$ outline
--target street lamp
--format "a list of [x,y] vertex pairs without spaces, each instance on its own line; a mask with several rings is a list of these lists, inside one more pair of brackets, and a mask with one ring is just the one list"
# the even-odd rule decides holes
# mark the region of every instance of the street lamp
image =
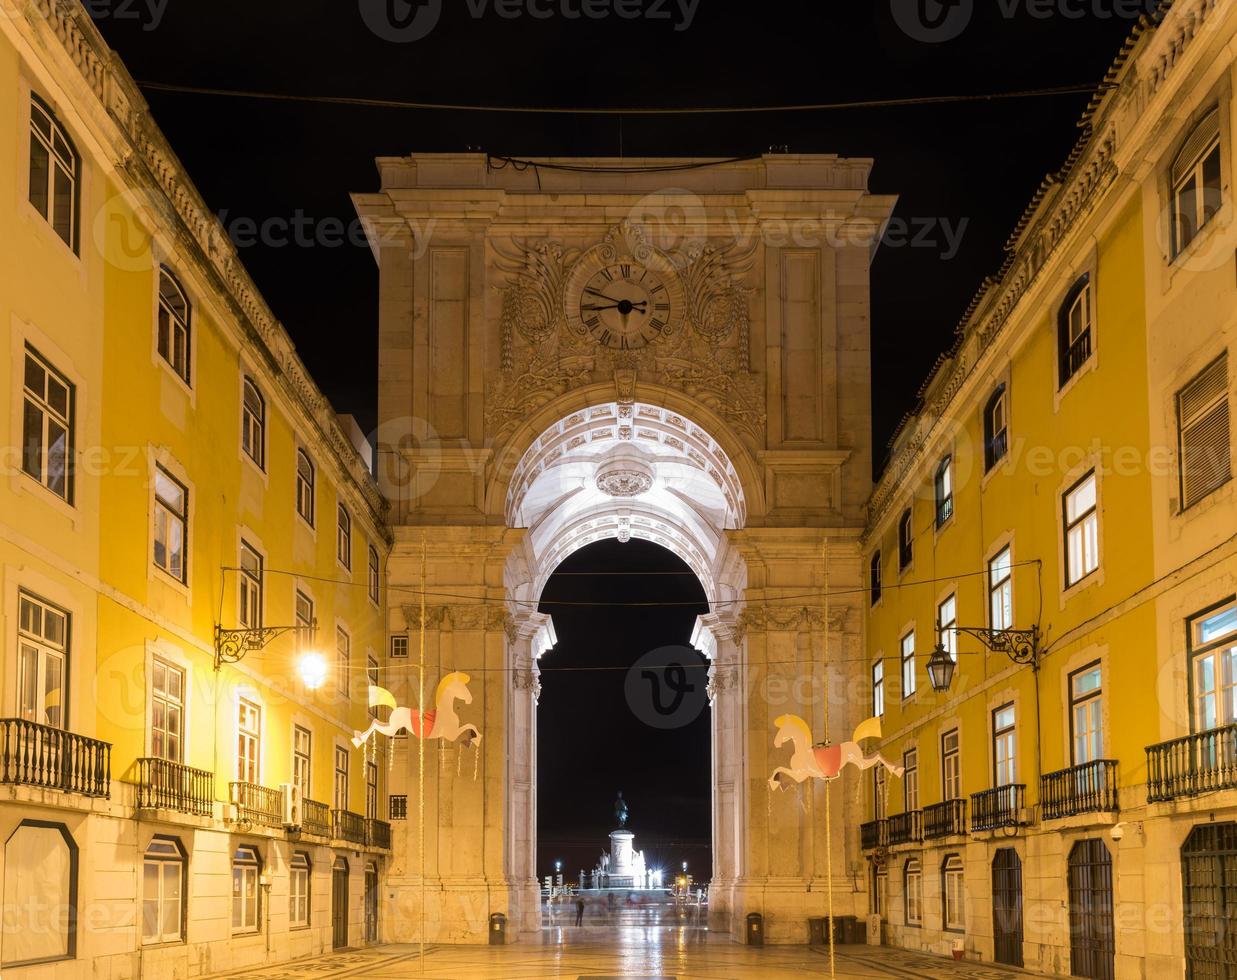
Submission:
[[[224,664],[234,664],[243,659],[248,653],[260,651],[275,639],[287,633],[296,633],[303,641],[311,641],[316,631],[316,619],[312,623],[289,626],[226,629],[219,625],[215,627],[214,644],[215,648],[214,669],[217,673]],[[312,690],[320,687],[325,680],[327,672],[326,660],[320,653],[307,651],[299,658],[298,669],[306,687]]]
[[[1040,634],[1038,625],[1026,630],[961,627],[952,625],[948,628],[954,635],[965,634],[978,640],[991,652],[1003,653],[1015,664],[1030,665],[1033,671],[1038,671],[1042,652],[1040,645]],[[956,657],[946,650],[939,638],[944,634],[939,622],[937,628],[938,641],[927,663],[927,670],[932,688],[939,694],[949,690],[956,667]]]

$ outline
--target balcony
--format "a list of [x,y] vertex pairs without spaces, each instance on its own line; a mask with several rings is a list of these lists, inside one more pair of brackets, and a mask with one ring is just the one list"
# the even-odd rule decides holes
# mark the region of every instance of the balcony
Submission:
[[282,795],[278,790],[247,782],[231,782],[230,787],[231,802],[236,806],[236,821],[273,828],[283,828]]
[[971,831],[986,831],[1009,827],[1017,827],[1023,825],[1022,813],[1025,803],[1025,784],[1010,784],[973,794],[971,800]]
[[366,818],[349,810],[332,810],[332,838],[345,841],[363,846],[367,845],[367,837]]
[[920,842],[922,838],[922,810],[913,810],[889,817],[887,821],[889,845],[894,845]]
[[326,804],[303,798],[302,808],[301,833],[326,838],[332,837],[332,825],[330,808]]
[[870,822],[861,825],[861,847],[865,850],[871,850],[889,845],[888,820],[881,819]]
[[384,821],[368,817],[366,821],[366,846],[390,850],[391,846],[391,825]]
[[1097,760],[1041,776],[1041,813],[1044,820],[1058,819],[1091,812],[1117,812],[1118,806],[1117,773],[1118,763],[1114,760]]
[[214,776],[211,772],[193,768],[171,761],[155,758],[138,758],[137,808],[163,810],[204,817],[213,817],[214,799]]
[[935,840],[954,835],[966,835],[966,801],[962,799],[953,799],[929,806],[923,812],[923,840]]
[[0,783],[29,786],[80,794],[84,796],[106,798],[110,796],[110,744],[55,728],[19,719],[0,719]]
[[1237,725],[1229,725],[1179,738],[1147,747],[1148,779],[1148,803],[1161,802],[1237,787]]

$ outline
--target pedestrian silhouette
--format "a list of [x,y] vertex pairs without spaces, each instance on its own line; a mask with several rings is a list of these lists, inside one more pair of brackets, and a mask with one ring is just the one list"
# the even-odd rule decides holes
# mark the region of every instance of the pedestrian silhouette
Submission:
[[576,901],[576,909],[577,913],[576,918],[576,926],[582,926],[585,907],[585,903],[581,895]]

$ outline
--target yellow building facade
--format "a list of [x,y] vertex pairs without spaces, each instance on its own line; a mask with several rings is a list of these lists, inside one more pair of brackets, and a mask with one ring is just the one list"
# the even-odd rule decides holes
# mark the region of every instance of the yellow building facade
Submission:
[[[870,594],[865,672],[884,731],[881,752],[906,770],[902,778],[868,779],[862,837],[872,914],[880,914],[886,943],[1089,977],[1229,976],[1237,969],[1222,923],[1232,912],[1218,883],[1237,866],[1237,796],[1232,763],[1237,626],[1237,521],[1231,472],[1233,390],[1227,352],[1237,334],[1231,170],[1236,8],[1186,0],[1136,30],[1084,118],[1084,135],[1062,171],[1046,180],[1011,238],[1002,272],[984,286],[922,391],[921,408],[903,422],[872,500],[866,539]],[[927,665],[938,645],[954,674],[947,690],[933,684]]]
[[0,502],[0,617],[4,638],[0,829],[6,914],[0,942],[0,967],[6,975],[63,976],[65,959],[110,976],[193,976],[378,940],[390,839],[386,786],[390,749],[381,738],[357,749],[351,735],[368,724],[366,688],[386,667],[386,505],[371,479],[368,448],[354,422],[336,417],[154,124],[136,87],[78,4],[22,2],[0,16],[0,199],[0,359],[8,432]]

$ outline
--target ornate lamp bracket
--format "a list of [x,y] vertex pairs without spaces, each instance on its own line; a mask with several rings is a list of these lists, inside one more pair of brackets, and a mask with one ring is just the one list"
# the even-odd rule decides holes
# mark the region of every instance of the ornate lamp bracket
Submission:
[[1034,626],[1029,629],[1004,629],[1000,630],[984,628],[951,627],[954,632],[970,636],[978,640],[992,652],[1003,653],[1014,663],[1031,666],[1033,671],[1038,671],[1042,652],[1040,644],[1041,636],[1038,626]]
[[261,650],[276,638],[290,632],[294,632],[312,637],[316,630],[316,619],[311,625],[273,626],[250,628],[226,629],[219,625],[215,627],[215,647],[214,670],[219,671],[223,665],[237,663],[249,653]]

